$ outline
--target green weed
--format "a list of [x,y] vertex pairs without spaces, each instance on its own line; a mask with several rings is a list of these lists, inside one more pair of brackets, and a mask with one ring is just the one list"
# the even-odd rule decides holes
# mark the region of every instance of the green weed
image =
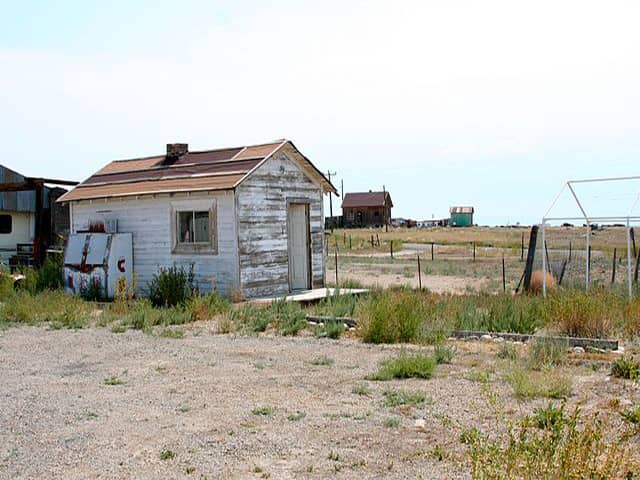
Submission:
[[433,357],[420,354],[409,355],[402,352],[399,356],[388,359],[382,362],[377,372],[369,377],[370,380],[375,380],[384,381],[393,379],[418,378],[428,379],[432,377],[436,364],[436,362]]
[[383,405],[389,408],[408,405],[409,406],[423,406],[427,400],[427,397],[425,393],[420,391],[394,390],[388,390],[383,393],[384,397]]

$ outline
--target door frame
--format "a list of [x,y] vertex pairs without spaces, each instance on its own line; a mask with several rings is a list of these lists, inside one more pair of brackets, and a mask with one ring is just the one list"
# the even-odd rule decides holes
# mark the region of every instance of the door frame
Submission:
[[306,289],[308,290],[312,289],[312,249],[311,242],[310,219],[310,202],[308,199],[288,198],[286,204],[287,228],[287,257],[289,292],[294,292],[292,273],[290,262],[292,255],[290,236],[291,230],[291,205],[301,205],[305,207],[306,239],[307,274],[306,283]]

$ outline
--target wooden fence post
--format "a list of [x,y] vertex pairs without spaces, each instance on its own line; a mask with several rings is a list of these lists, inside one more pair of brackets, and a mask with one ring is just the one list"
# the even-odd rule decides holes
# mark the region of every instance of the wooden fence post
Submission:
[[393,240],[391,240],[390,243],[390,255],[392,259],[394,258],[393,253]]
[[336,288],[339,288],[339,284],[338,265],[338,253],[336,249],[335,254],[335,276]]
[[431,260],[434,261],[434,242],[431,242]]
[[569,241],[569,255],[568,262],[571,262],[572,256],[572,243],[573,242]]
[[503,289],[503,293],[506,293],[506,278],[505,259],[504,255],[503,253],[502,262],[502,273]]
[[612,271],[611,283],[613,284],[615,283],[616,271],[617,250],[617,249],[618,248],[614,248],[613,258]]
[[419,289],[422,290],[421,270],[420,259],[419,254],[417,257],[418,271]]
[[520,260],[521,262],[524,261],[524,242],[525,234],[526,233],[522,232],[521,239],[521,256]]
[[476,260],[476,245],[475,241],[471,243],[473,244],[473,262],[477,261]]
[[351,251],[352,247],[352,237],[353,236],[349,235],[349,248]]

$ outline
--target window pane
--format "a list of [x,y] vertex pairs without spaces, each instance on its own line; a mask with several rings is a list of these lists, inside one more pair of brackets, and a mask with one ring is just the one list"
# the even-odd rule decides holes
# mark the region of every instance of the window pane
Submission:
[[182,243],[192,243],[194,238],[193,229],[193,212],[179,212],[178,217],[178,229],[179,237],[178,241]]
[[210,242],[209,213],[208,211],[203,211],[199,212],[194,212],[195,222],[195,228],[194,226],[195,234],[195,242],[203,242],[207,243]]
[[4,215],[0,215],[0,234],[10,234],[12,231],[12,217],[11,215],[3,214]]

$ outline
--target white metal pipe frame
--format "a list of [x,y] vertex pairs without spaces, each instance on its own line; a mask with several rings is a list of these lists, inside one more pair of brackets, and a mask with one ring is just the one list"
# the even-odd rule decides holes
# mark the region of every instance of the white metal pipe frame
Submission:
[[[633,211],[640,202],[640,182],[638,186],[638,191],[633,204],[627,215],[599,216],[589,216],[574,188],[574,184],[613,182],[628,181],[640,181],[639,176],[629,176],[625,177],[603,178],[580,180],[574,180],[566,182],[543,217],[540,227],[542,236],[541,248],[542,252],[542,283],[543,297],[547,297],[547,275],[549,266],[546,251],[546,228],[550,222],[584,221],[586,229],[585,240],[586,271],[585,278],[585,287],[588,291],[590,284],[591,271],[590,260],[591,232],[593,222],[625,222],[627,254],[627,281],[629,301],[633,301],[633,283],[632,272],[633,264],[631,250],[631,236],[632,222],[639,223],[640,215],[632,215]],[[582,217],[575,217],[549,216],[551,211],[557,203],[565,189],[569,189],[571,194],[582,214]]]

